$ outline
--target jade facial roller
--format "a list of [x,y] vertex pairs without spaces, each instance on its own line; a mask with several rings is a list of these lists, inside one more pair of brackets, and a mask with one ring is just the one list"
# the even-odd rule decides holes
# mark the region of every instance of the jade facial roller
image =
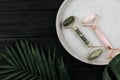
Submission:
[[104,35],[96,26],[96,22],[98,18],[99,17],[95,14],[91,14],[93,15],[89,15],[83,19],[82,24],[84,26],[90,27],[94,30],[98,37],[108,50],[112,50],[112,54],[111,52],[110,57],[113,57],[118,54],[119,51],[120,53],[120,49],[116,49],[112,48],[112,46],[105,36]]
[[[91,44],[88,40],[77,27],[71,25],[71,23],[72,25],[75,20],[74,16],[71,16],[67,18],[63,23],[64,28],[70,28],[74,30],[85,44],[88,48],[89,46],[90,48]],[[69,25],[70,25],[70,26],[69,27]]]
[[[77,27],[70,25],[73,24],[74,20],[75,20],[74,16],[71,16],[67,18],[63,23],[64,28],[72,28],[78,35],[88,48],[92,48],[101,47],[103,46],[92,46],[92,45],[88,40],[83,34]],[[103,51],[103,49],[98,49],[94,51],[89,55],[88,60],[89,58],[89,60],[97,58]]]

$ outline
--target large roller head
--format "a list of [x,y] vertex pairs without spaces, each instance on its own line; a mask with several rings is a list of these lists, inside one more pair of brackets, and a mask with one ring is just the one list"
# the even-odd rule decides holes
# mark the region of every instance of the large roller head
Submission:
[[65,29],[66,28],[70,25],[75,21],[75,17],[73,16],[71,16],[69,17],[63,21],[63,25]]
[[87,16],[83,19],[82,23],[88,25],[86,24],[91,24],[95,22],[97,18],[97,15],[96,14],[92,14]]

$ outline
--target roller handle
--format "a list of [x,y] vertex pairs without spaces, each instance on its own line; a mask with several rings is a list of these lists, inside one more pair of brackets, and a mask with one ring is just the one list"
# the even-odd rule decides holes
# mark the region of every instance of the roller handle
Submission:
[[104,35],[96,26],[97,25],[93,25],[92,28],[96,33],[98,37],[105,46],[106,48],[111,49],[112,49],[112,45],[110,43]]
[[81,39],[87,46],[88,47],[92,46],[91,45],[91,44],[88,40],[77,27],[73,27],[74,30],[78,35]]

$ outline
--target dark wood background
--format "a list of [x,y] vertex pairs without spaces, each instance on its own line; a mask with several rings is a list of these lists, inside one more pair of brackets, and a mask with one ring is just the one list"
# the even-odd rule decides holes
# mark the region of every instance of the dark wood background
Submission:
[[71,56],[69,54],[62,46],[59,41],[56,33],[55,24],[56,15],[59,7],[63,1],[64,0],[0,0],[0,45],[1,51],[4,47],[5,46],[10,44],[10,43],[16,39],[23,38],[28,38],[33,41],[38,43],[41,45],[52,46],[56,46],[59,53],[63,55],[64,60],[67,66],[69,75],[70,75],[71,80],[102,80],[102,74],[105,66],[95,66],[87,64],[84,63],[77,60]]

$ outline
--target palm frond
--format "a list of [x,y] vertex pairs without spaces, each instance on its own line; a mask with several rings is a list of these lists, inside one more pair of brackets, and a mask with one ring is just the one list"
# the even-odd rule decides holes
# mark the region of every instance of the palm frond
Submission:
[[3,59],[9,63],[10,64],[4,65],[6,64],[0,64],[0,73],[1,75],[6,74],[6,77],[5,77],[0,80],[70,80],[68,74],[67,75],[67,70],[65,66],[62,58],[56,56],[56,49],[49,48],[46,54],[45,49],[41,47],[39,47],[35,44],[34,46],[30,41],[26,40],[19,40],[21,41],[16,41],[14,45],[5,48],[6,50],[5,52],[0,54],[0,55]]

